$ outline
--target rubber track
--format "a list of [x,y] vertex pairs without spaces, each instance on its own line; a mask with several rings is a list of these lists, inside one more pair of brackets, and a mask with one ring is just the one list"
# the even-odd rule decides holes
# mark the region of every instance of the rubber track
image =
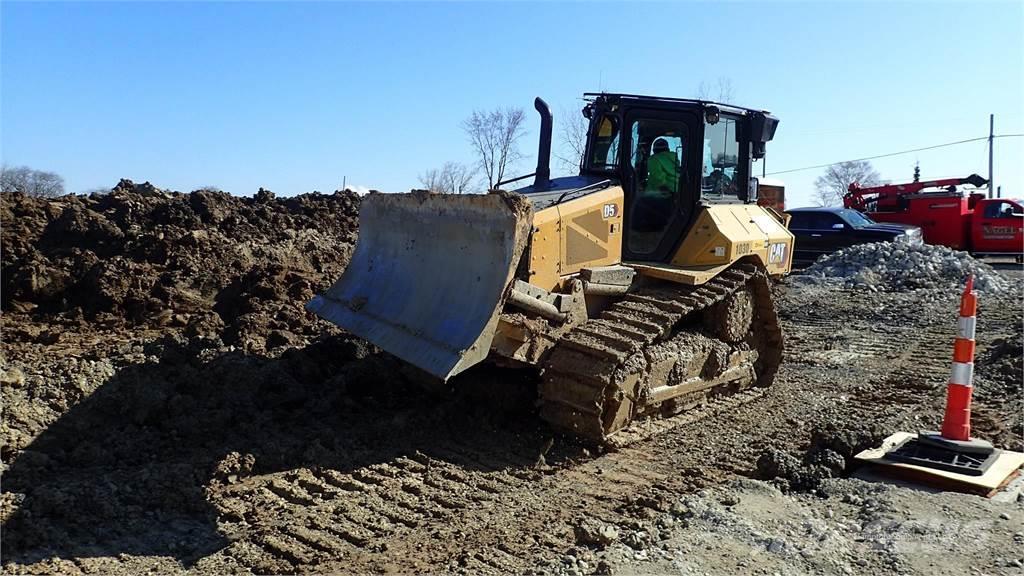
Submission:
[[[767,341],[760,348],[756,385],[762,387],[770,385],[782,359],[782,332],[772,298],[767,275],[759,265],[741,261],[704,285],[695,286],[654,287],[631,293],[604,311],[599,318],[590,320],[566,334],[549,356],[545,368],[540,392],[542,417],[556,428],[615,447],[624,445],[622,441],[612,441],[612,434],[634,440],[651,435],[629,431],[632,425],[608,435],[602,420],[606,395],[629,370],[626,364],[635,353],[651,345],[671,338],[675,327],[690,314],[707,309],[748,284],[752,290],[759,331]],[[730,381],[680,397],[692,408],[707,404],[710,399],[738,392],[734,383]],[[652,405],[641,405],[636,410],[649,412]]]

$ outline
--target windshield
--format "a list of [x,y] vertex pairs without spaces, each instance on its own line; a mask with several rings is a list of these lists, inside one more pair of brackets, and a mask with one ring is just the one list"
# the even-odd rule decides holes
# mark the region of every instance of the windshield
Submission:
[[876,223],[875,222],[858,211],[850,209],[843,209],[842,214],[843,218],[850,224],[855,227],[862,227]]
[[739,166],[739,144],[737,140],[737,128],[735,119],[725,116],[714,124],[708,124],[705,120],[705,129],[702,172],[702,192],[704,196],[736,196],[740,193]]

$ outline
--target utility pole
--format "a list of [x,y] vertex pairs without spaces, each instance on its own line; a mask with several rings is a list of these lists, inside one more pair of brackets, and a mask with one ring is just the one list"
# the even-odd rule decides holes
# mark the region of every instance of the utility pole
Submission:
[[994,114],[990,114],[990,124],[989,147],[988,172],[988,198],[993,198],[994,183],[993,164],[994,125]]

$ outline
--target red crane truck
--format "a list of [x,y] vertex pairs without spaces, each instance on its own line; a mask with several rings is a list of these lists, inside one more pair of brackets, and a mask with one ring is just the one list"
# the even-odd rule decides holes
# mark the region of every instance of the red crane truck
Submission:
[[869,187],[862,187],[855,183],[850,184],[844,198],[844,206],[862,212],[875,221],[908,224],[920,226],[925,243],[944,245],[959,250],[965,250],[977,255],[1012,255],[1021,258],[1024,253],[1024,202],[1018,199],[987,198],[981,193],[964,194],[956,188],[967,183],[979,188],[988,182],[975,173],[965,178],[956,178]]

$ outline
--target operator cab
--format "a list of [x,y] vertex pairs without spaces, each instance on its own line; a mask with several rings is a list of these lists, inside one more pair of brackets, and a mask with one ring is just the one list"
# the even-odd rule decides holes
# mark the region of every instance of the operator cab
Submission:
[[589,101],[582,113],[589,119],[588,140],[581,168],[581,177],[612,179],[622,184],[625,196],[626,240],[623,247],[624,259],[638,261],[666,261],[678,246],[701,205],[724,203],[747,203],[756,201],[756,180],[751,179],[751,162],[764,156],[765,145],[774,135],[778,120],[766,112],[746,109],[705,101],[619,94],[588,94],[584,97]]

